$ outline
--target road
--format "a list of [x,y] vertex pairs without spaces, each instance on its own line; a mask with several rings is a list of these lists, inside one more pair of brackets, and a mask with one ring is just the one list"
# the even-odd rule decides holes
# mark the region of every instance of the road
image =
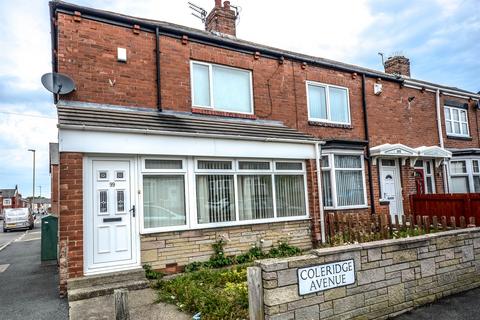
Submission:
[[58,295],[58,274],[56,264],[40,262],[40,240],[41,234],[38,220],[35,229],[27,231],[17,231],[5,233],[0,228],[0,319],[11,320],[21,319],[50,320],[68,320],[68,304],[66,299],[60,299]]

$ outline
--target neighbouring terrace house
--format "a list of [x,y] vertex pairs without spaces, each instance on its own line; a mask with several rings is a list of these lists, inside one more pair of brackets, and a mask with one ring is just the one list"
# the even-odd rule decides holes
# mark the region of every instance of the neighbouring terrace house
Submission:
[[303,249],[313,248],[323,240],[325,213],[380,212],[400,215],[409,212],[408,194],[475,191],[480,158],[476,107],[479,95],[464,90],[416,80],[410,77],[410,61],[397,55],[388,59],[383,72],[249,42],[236,37],[236,10],[227,2],[215,1],[215,6],[207,17],[204,31],[164,22],[137,18],[62,2],[51,2],[53,71],[69,75],[76,82],[76,91],[55,98],[59,120],[59,137],[58,158],[58,189],[51,199],[58,199],[61,266],[61,285],[64,290],[68,279],[137,268],[146,263],[168,272],[180,271],[189,262],[208,259],[212,252],[211,244],[220,237],[227,239],[227,254],[239,254],[257,243],[268,248],[282,239]]
[[16,208],[23,207],[23,204],[21,200],[21,195],[18,191],[18,187],[16,185],[14,189],[0,189],[0,214],[2,214],[3,210],[3,209]]

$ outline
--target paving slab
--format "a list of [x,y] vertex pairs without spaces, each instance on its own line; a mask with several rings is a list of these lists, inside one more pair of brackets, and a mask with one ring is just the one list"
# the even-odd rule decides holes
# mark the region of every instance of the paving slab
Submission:
[[[174,305],[162,303],[156,303],[156,292],[149,288],[147,289],[129,291],[128,300],[131,320],[191,320],[192,316],[178,310]],[[114,301],[113,294],[89,299],[74,301],[69,303],[71,320],[105,320],[114,319]]]

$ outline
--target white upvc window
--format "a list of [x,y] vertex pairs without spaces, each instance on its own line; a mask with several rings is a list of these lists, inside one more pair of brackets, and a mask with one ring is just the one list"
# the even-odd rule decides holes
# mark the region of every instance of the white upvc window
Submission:
[[450,161],[449,165],[450,171],[450,191],[453,193],[467,193],[471,192],[480,193],[480,159],[456,159]]
[[3,200],[3,206],[11,206],[12,204],[12,200],[10,198],[6,198],[4,199]]
[[253,101],[252,72],[248,70],[195,61],[191,61],[192,105],[196,107],[208,108],[213,110],[222,111],[245,114],[254,114]]
[[306,82],[307,94],[308,116],[309,121],[314,121],[348,125],[351,123],[350,115],[349,94],[348,88],[309,81]]
[[213,227],[307,219],[308,215],[308,202],[305,161],[254,159],[198,158],[189,157],[183,159],[153,158],[149,157],[142,160],[143,214],[142,233],[177,230],[196,229]]
[[363,154],[353,153],[339,153],[323,154],[321,160],[322,176],[323,201],[325,209],[341,209],[362,208],[367,206],[364,167]]
[[445,118],[446,133],[450,136],[469,137],[469,131],[467,110],[466,109],[448,106],[444,106]]

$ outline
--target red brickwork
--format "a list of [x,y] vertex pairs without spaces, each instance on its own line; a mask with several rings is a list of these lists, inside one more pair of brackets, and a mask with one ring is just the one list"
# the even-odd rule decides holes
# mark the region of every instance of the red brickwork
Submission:
[[[83,276],[83,177],[83,156],[79,153],[60,153],[60,200],[59,231],[59,241],[67,247],[60,250],[66,250],[68,258],[67,269],[68,278],[73,278]],[[60,269],[61,273],[65,270]]]

